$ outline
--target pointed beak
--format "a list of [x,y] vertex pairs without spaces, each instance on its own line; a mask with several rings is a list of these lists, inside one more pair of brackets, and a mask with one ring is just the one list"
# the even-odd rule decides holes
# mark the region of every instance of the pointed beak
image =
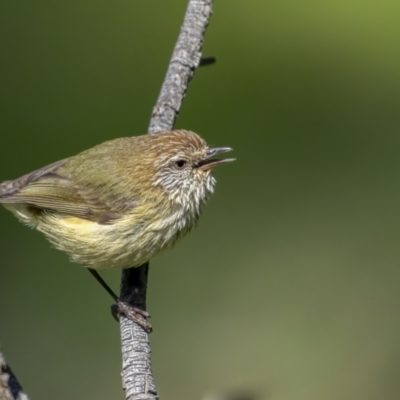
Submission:
[[216,166],[223,163],[235,161],[235,158],[219,159],[211,158],[219,154],[225,153],[233,150],[232,148],[226,147],[222,147],[220,148],[210,148],[207,150],[207,154],[205,158],[198,163],[197,167],[202,170],[205,171],[209,170]]

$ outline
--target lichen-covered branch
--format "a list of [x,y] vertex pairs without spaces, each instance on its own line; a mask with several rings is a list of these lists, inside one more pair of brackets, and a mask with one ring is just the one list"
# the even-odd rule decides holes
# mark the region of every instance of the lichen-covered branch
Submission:
[[[189,0],[183,24],[168,67],[167,73],[165,78],[157,101],[153,110],[148,132],[152,133],[172,129],[178,114],[189,83],[201,59],[201,50],[205,31],[212,13],[212,6],[213,0]],[[122,347],[122,358],[123,362],[122,375],[123,385],[127,400],[154,400],[158,399],[151,368],[151,351],[147,333],[138,325],[122,316],[120,320]],[[146,309],[146,297],[147,279],[149,266],[146,264],[140,267],[128,269],[123,271],[121,283],[121,299],[136,307]]]
[[24,392],[16,377],[7,363],[0,349],[0,400],[29,400],[28,397]]

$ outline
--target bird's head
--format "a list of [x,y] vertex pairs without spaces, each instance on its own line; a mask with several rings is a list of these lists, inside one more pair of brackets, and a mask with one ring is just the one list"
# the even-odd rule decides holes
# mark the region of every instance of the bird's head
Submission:
[[154,164],[155,172],[152,184],[163,188],[171,200],[189,209],[193,207],[198,210],[202,207],[208,198],[214,190],[215,180],[211,173],[214,167],[223,163],[235,161],[231,158],[219,159],[214,156],[233,150],[228,147],[209,147],[204,140],[195,133],[190,131],[181,130],[164,132],[151,135],[153,138],[152,148],[155,153],[154,160]]

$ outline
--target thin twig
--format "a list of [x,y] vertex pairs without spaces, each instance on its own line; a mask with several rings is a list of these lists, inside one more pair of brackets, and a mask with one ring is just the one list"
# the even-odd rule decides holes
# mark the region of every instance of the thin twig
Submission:
[[190,0],[187,9],[183,24],[168,67],[167,73],[156,104],[153,109],[152,116],[149,127],[149,133],[172,129],[176,118],[178,114],[189,83],[193,76],[195,70],[199,65],[201,57],[201,50],[205,31],[212,13],[212,0]]
[[[180,34],[176,43],[160,93],[153,111],[148,131],[152,133],[172,129],[178,114],[189,83],[193,76],[195,69],[199,66],[201,58],[201,50],[205,31],[212,13],[212,6],[213,0],[189,0],[189,2]],[[138,325],[122,316],[120,322],[122,346],[122,358],[123,362],[122,375],[123,386],[127,400],[154,400],[158,399],[151,368],[151,351],[147,333]],[[121,299],[136,307],[146,309],[146,297],[147,279],[149,267],[148,263],[140,267],[128,269],[123,271],[121,283]]]
[[28,397],[24,392],[21,386],[16,377],[7,363],[0,349],[0,400],[29,400]]

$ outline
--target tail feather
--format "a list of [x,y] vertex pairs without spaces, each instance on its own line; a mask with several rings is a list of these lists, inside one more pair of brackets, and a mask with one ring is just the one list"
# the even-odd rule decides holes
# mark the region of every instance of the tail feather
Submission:
[[0,199],[1,201],[1,197],[9,193],[11,188],[13,187],[9,184],[13,181],[0,181]]

